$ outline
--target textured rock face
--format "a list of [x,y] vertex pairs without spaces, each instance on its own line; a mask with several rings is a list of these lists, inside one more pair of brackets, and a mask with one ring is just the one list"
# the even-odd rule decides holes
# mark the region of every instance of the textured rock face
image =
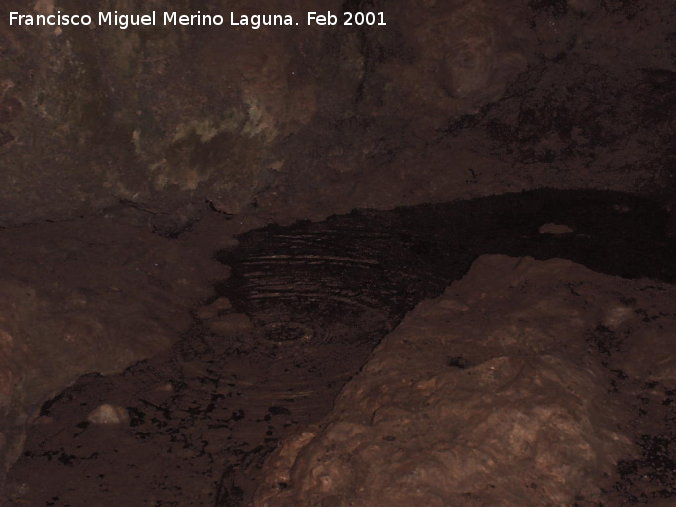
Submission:
[[[302,50],[312,64],[319,38],[311,34],[281,30],[258,30],[190,29],[157,27],[121,30],[113,27],[85,28],[20,28],[8,26],[3,16],[0,34],[4,59],[0,68],[2,101],[2,157],[9,168],[1,197],[4,222],[28,221],[34,218],[64,216],[103,207],[119,200],[152,202],[161,196],[164,210],[207,197],[228,213],[237,213],[261,184],[269,167],[275,167],[274,143],[310,120],[315,110],[315,91],[299,54]],[[25,2],[11,1],[7,11],[84,13],[111,10],[127,13],[169,9],[164,1],[140,2],[129,0],[92,4],[78,0],[45,0],[26,10]],[[201,12],[251,11],[251,2],[179,2],[170,5],[178,12]],[[292,13],[311,5],[301,1],[284,6]],[[324,7],[337,9],[336,2],[326,1]]]
[[191,323],[188,307],[209,294],[208,279],[221,271],[198,246],[189,247],[141,229],[100,218],[61,224],[57,231],[50,224],[34,225],[3,232],[0,238],[3,272],[0,282],[0,492],[7,467],[15,461],[23,447],[25,426],[39,415],[42,403],[57,394],[83,374],[94,372],[109,374],[120,371],[132,364],[167,349]]
[[[159,212],[191,213],[206,201],[226,214],[255,213],[267,219],[327,215],[360,206],[390,207],[433,200],[444,200],[542,186],[602,187],[663,194],[674,187],[672,133],[674,116],[673,5],[669,0],[632,2],[453,0],[408,0],[396,3],[295,0],[283,8],[301,19],[306,11],[384,10],[389,24],[384,28],[261,29],[185,28],[11,28],[5,15],[0,22],[0,157],[4,169],[0,178],[0,225],[69,217],[94,211],[118,201],[130,201]],[[268,12],[280,9],[276,3],[212,0],[199,3],[181,0],[170,7],[181,12]],[[7,0],[7,12],[88,12],[94,8],[83,0],[41,0],[30,5],[18,0]],[[128,0],[98,3],[95,9],[134,12],[167,8],[162,1],[144,2]]]
[[446,2],[416,0],[400,3],[391,15],[399,20],[401,32],[412,57],[408,59],[390,58],[376,71],[384,77],[385,98],[393,101],[384,105],[395,111],[402,96],[426,111],[421,120],[430,115],[443,123],[451,117],[478,112],[481,107],[500,98],[517,75],[526,69],[532,50],[526,49],[529,42],[524,23],[529,11],[515,3],[458,0]]
[[478,260],[465,278],[449,287],[442,297],[420,304],[378,347],[360,374],[343,389],[332,414],[319,424],[286,441],[268,462],[265,480],[258,491],[256,505],[564,505],[601,500],[601,488],[611,489],[618,461],[634,458],[638,451],[628,434],[633,411],[621,396],[611,396],[617,378],[628,378],[640,385],[650,380],[652,388],[674,389],[674,306],[676,295],[673,287],[600,275],[568,261],[554,260],[543,262],[486,255]]

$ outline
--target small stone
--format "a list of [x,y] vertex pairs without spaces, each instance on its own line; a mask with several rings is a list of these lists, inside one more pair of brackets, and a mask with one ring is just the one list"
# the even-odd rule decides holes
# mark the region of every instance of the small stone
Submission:
[[128,425],[130,421],[128,411],[122,407],[109,404],[102,404],[91,412],[87,417],[87,421],[93,424],[116,425]]

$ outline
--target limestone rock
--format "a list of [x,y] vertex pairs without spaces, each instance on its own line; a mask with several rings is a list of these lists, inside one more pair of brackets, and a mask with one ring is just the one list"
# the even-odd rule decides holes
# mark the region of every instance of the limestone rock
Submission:
[[[361,372],[342,391],[331,414],[317,425],[285,441],[268,461],[264,481],[258,489],[255,505],[407,506],[412,505],[567,505],[601,498],[600,486],[615,477],[617,461],[633,457],[638,453],[625,428],[631,416],[621,399],[608,396],[616,365],[635,363],[630,358],[648,334],[661,337],[658,350],[648,346],[640,362],[649,369],[631,369],[638,383],[658,373],[660,381],[673,386],[674,338],[663,315],[659,322],[642,320],[641,311],[654,305],[663,310],[676,303],[676,288],[645,281],[630,281],[598,274],[571,262],[554,259],[546,262],[486,255],[477,260],[465,278],[451,285],[441,297],[421,303],[378,347]],[[604,350],[613,343],[598,343],[598,332],[608,324],[619,337],[616,351],[609,356]],[[650,292],[661,292],[659,300]]]

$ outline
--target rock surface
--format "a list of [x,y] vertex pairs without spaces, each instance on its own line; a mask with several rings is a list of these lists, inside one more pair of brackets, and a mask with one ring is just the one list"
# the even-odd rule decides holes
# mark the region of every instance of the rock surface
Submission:
[[191,244],[161,237],[131,220],[122,219],[119,210],[111,215],[75,220],[58,224],[37,224],[4,231],[0,235],[0,257],[2,268],[0,279],[0,487],[6,470],[17,458],[23,447],[26,425],[40,416],[40,406],[85,373],[111,374],[169,348],[191,324],[190,308],[210,294],[209,282],[223,275],[223,271],[200,246],[199,238],[193,235]]
[[[295,0],[284,4],[284,10],[304,20],[306,11],[383,10],[387,18],[387,27],[286,28],[97,28],[9,27],[7,15],[0,20],[0,160],[5,169],[0,176],[0,226],[74,217],[126,200],[158,213],[170,213],[178,223],[190,219],[205,201],[225,214],[254,214],[268,221],[325,216],[359,207],[389,208],[398,205],[471,197],[544,186],[617,189],[666,196],[675,189],[672,138],[675,117],[673,32],[676,10],[670,0],[628,2],[624,1],[409,0],[393,3]],[[5,8],[25,13],[90,12],[93,5],[83,0],[6,1]],[[276,2],[209,0],[198,5],[203,13],[278,11]],[[95,9],[128,12],[166,8],[162,2],[114,1],[99,2]],[[194,2],[179,0],[170,7],[180,12],[194,12]]]
[[92,411],[87,417],[87,421],[92,424],[109,425],[126,425],[130,423],[130,418],[127,409],[123,407],[107,404],[102,404]]
[[[641,451],[632,433],[638,428],[645,432],[652,421],[637,409],[658,391],[673,392],[676,330],[676,288],[643,280],[633,281],[598,274],[572,262],[556,259],[543,262],[499,256],[479,257],[466,277],[450,286],[441,297],[421,303],[376,349],[363,370],[341,391],[331,415],[286,441],[267,462],[265,479],[257,493],[255,505],[494,505],[586,505],[607,500],[618,477],[618,463],[636,463]],[[648,472],[643,480],[660,482]]]

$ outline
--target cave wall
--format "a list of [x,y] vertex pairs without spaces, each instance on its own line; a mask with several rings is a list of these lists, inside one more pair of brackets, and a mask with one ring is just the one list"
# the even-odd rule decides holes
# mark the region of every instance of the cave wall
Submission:
[[[394,4],[380,1],[294,0],[283,7],[303,19],[306,11],[384,10],[388,27],[361,29],[355,27],[179,28],[11,28],[5,15],[0,25],[0,226],[65,219],[97,212],[119,202],[131,203],[157,214],[170,216],[178,228],[206,205],[229,215],[255,214],[269,220],[320,217],[358,207],[380,207],[455,199],[543,186],[609,188],[653,195],[668,201],[676,186],[675,152],[672,140],[676,102],[676,9],[671,1],[583,0],[405,0]],[[280,8],[270,1],[176,0],[170,8],[182,12],[272,12]],[[8,12],[88,12],[94,8],[83,0],[7,0]],[[164,1],[106,0],[95,9],[131,12],[168,9]]]

